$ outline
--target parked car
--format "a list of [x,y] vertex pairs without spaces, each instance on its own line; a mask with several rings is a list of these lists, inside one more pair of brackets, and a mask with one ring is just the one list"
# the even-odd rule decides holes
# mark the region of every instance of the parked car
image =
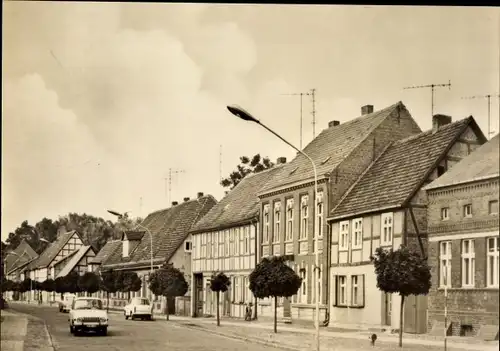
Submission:
[[72,303],[76,296],[73,294],[65,294],[62,300],[58,302],[60,312],[69,312],[69,311],[71,308]]
[[137,297],[133,297],[135,298],[130,299],[129,303],[124,307],[124,313],[125,319],[132,318],[130,319],[139,318],[142,320],[146,319],[148,320],[152,320],[152,314],[153,306],[147,298]]
[[102,299],[91,297],[78,297],[73,300],[68,320],[69,322],[70,332],[75,335],[78,335],[83,332],[92,331],[96,332],[101,335],[107,335],[107,331],[109,323],[107,311],[104,309]]

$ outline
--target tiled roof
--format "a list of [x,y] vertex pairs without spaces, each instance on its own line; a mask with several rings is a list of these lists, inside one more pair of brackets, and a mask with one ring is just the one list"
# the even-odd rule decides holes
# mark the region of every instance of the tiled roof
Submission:
[[474,151],[455,165],[447,172],[425,187],[426,190],[441,187],[465,183],[477,180],[495,177],[499,177],[500,170],[499,151],[499,141],[500,135],[498,134]]
[[107,242],[106,243],[97,254],[97,255],[90,260],[90,263],[103,264],[105,264],[108,259],[112,253],[113,254],[116,250],[121,250],[122,245],[122,241],[120,240],[111,240]]
[[259,199],[256,194],[272,177],[276,175],[283,166],[281,163],[267,170],[254,174],[248,175],[218,203],[192,228],[191,232],[196,232],[237,224],[258,216],[259,210]]
[[[390,115],[400,107],[404,107],[401,101],[386,108],[354,119],[333,127],[324,130],[303,149],[303,152],[307,154],[314,162],[317,168],[318,177],[332,171],[378,126]],[[261,189],[260,193],[270,192],[275,188],[313,178],[314,174],[309,160],[300,153],[289,163],[285,164],[281,171],[267,184]]]
[[57,277],[63,277],[70,273],[78,263],[92,248],[89,244],[88,246],[82,246],[77,250],[74,251],[76,252],[59,273]]
[[25,264],[38,256],[38,255],[28,243],[24,238],[12,253],[12,254],[6,256],[4,263],[4,268],[6,273],[9,273],[14,270],[21,267]]
[[[183,202],[169,208],[155,212],[147,216],[140,225],[148,228],[153,235],[153,256],[154,260],[168,260],[176,251],[188,235],[192,226],[200,220],[217,202],[212,196],[208,195],[195,199]],[[111,253],[103,266],[123,264],[145,261],[150,260],[150,236],[148,234],[144,235],[140,242],[136,243],[137,247],[134,247],[135,242],[130,242],[130,255],[126,258],[122,258],[121,244]]]
[[59,235],[56,240],[49,245],[40,255],[37,260],[33,261],[27,268],[28,270],[47,267],[62,249],[69,240],[75,233],[78,234],[76,231],[71,231]]
[[438,160],[452,143],[461,135],[473,119],[471,117],[443,126],[434,133],[430,130],[395,142],[387,148],[383,154],[379,157],[357,181],[341,201],[337,207],[332,210],[330,217],[336,218],[369,212],[382,208],[401,206],[413,193],[426,177]]

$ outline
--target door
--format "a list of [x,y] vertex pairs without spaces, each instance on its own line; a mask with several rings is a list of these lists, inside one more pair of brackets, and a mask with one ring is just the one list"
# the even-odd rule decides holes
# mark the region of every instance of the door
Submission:
[[391,324],[392,316],[391,318],[392,312],[392,294],[386,293],[384,293],[384,307],[385,315],[384,317],[385,321],[385,325],[390,326],[391,326]]
[[195,290],[194,299],[195,297],[195,317],[199,317],[203,316],[203,275],[201,274],[196,274],[194,278]]

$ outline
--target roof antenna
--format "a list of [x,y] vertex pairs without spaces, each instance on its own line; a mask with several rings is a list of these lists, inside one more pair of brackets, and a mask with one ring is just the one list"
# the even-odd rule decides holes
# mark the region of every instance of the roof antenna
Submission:
[[427,88],[431,88],[431,116],[434,116],[434,96],[435,88],[440,87],[449,87],[449,90],[451,90],[451,80],[449,80],[449,83],[445,84],[433,84],[416,86],[406,87],[403,88],[404,90],[409,89]]
[[491,130],[491,116],[490,118],[491,110],[491,97],[496,98],[494,97],[500,98],[500,95],[493,95],[489,94],[487,95],[479,95],[466,97],[462,97],[462,99],[472,99],[487,98],[488,110],[488,126],[487,137],[488,141],[490,139],[492,134],[495,132]]

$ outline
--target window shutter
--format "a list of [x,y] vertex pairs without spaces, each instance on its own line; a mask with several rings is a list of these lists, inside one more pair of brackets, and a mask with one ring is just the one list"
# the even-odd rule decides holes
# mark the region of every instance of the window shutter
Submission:
[[358,275],[358,306],[360,307],[364,307],[365,303],[365,290],[364,281],[365,276],[363,273],[362,275]]
[[333,285],[332,290],[334,292],[333,297],[333,306],[338,306],[338,290],[339,286],[338,281],[338,275],[334,275],[332,281]]

